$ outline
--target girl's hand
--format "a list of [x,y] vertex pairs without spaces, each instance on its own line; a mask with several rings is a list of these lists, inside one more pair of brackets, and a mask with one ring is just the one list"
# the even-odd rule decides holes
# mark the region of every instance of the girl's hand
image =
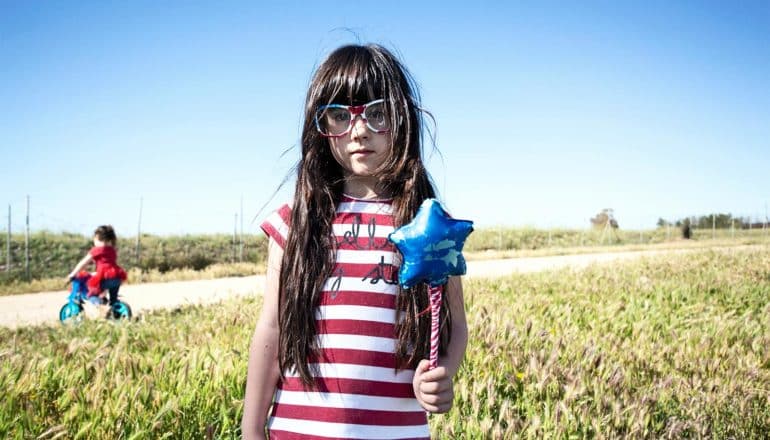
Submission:
[[421,406],[427,411],[433,413],[444,413],[450,410],[452,406],[454,395],[452,378],[445,367],[440,365],[432,370],[429,370],[430,362],[424,358],[417,366],[413,380],[413,389],[416,397]]

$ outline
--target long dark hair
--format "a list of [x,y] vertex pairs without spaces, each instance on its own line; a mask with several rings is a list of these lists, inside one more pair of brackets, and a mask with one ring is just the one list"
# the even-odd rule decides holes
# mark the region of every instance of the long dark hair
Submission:
[[[297,166],[297,179],[289,231],[285,246],[280,276],[279,343],[279,362],[281,374],[288,368],[294,367],[306,385],[313,384],[308,358],[317,354],[315,311],[325,282],[332,272],[336,245],[331,226],[343,191],[344,181],[343,170],[332,155],[329,143],[316,129],[314,115],[318,106],[331,103],[358,105],[384,97],[391,122],[392,144],[389,155],[376,173],[384,193],[392,196],[394,223],[396,228],[411,221],[423,200],[435,196],[435,190],[422,160],[423,116],[418,89],[409,72],[393,54],[379,45],[350,45],[338,48],[327,57],[314,73],[306,98],[301,143],[301,157]],[[396,307],[403,317],[397,317],[396,368],[413,367],[429,353],[430,314],[419,314],[430,305],[425,285],[407,290],[399,288]],[[445,300],[442,310],[443,323],[442,351],[449,339],[448,308]]]

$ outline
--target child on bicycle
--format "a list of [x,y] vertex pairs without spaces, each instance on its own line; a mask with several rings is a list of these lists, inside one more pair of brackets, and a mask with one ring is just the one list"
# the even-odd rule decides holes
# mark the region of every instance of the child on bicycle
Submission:
[[109,290],[109,304],[112,305],[118,301],[118,293],[121,283],[127,279],[126,271],[117,264],[116,233],[111,225],[102,225],[95,230],[93,238],[93,246],[86,255],[75,267],[67,277],[68,282],[77,276],[85,266],[94,261],[96,266],[96,273],[87,280],[88,292],[88,301],[93,304],[102,304],[102,291]]

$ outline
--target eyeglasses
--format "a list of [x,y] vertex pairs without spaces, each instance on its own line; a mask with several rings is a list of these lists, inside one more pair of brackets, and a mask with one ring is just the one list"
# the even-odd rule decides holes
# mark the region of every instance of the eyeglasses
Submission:
[[378,99],[362,105],[354,106],[350,106],[338,104],[332,104],[320,106],[315,114],[315,122],[318,130],[323,136],[330,137],[339,137],[348,133],[353,126],[356,116],[360,115],[362,119],[366,124],[369,130],[376,133],[383,133],[390,130],[390,120],[387,114],[384,99]]

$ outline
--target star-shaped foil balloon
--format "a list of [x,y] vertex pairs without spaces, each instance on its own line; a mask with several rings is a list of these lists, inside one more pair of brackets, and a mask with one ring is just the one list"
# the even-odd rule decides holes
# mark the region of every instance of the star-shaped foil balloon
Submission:
[[452,219],[436,199],[426,199],[421,205],[415,217],[410,223],[399,228],[389,235],[389,240],[393,242],[404,257],[399,272],[399,282],[403,288],[410,288],[424,281],[433,287],[445,284],[449,276],[466,274],[466,265],[462,250],[466,238],[473,230],[473,221]]

